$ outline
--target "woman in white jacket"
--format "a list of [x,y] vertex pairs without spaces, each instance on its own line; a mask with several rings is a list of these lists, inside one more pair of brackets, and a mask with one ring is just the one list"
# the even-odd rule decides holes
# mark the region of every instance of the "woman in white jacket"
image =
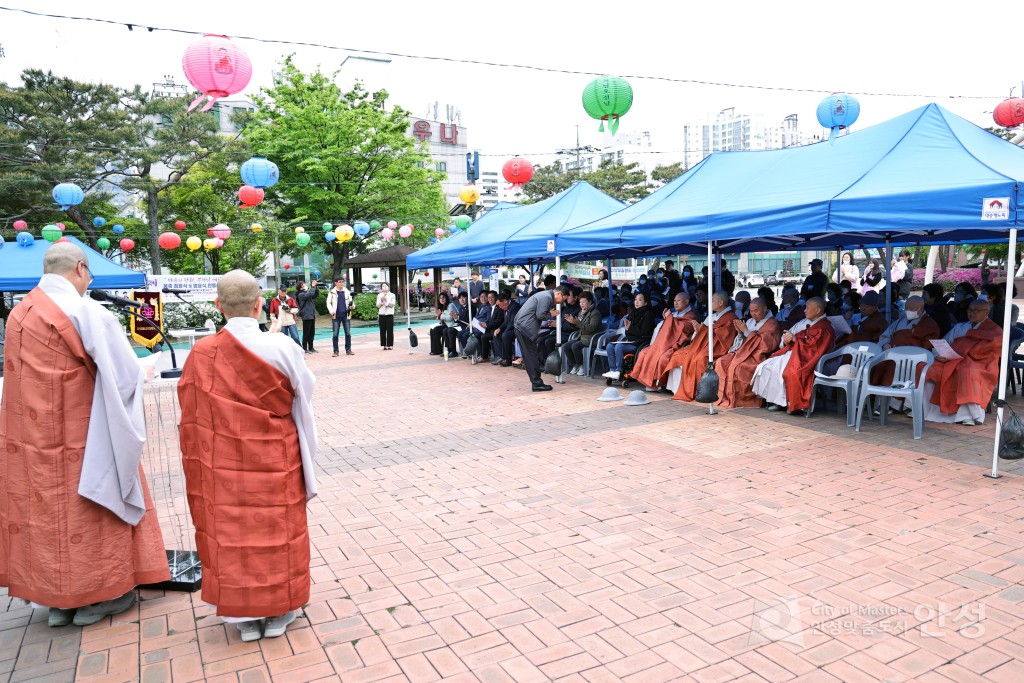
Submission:
[[382,283],[381,292],[377,295],[376,305],[378,309],[378,321],[380,332],[380,341],[381,347],[385,350],[392,350],[394,341],[394,315],[396,302],[396,298],[394,294],[390,292],[388,283]]

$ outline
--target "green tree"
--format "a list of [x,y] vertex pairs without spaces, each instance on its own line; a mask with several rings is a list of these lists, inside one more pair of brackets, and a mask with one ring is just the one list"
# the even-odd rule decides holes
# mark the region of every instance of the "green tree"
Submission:
[[[637,163],[621,164],[614,159],[605,159],[596,170],[579,176],[579,180],[584,180],[603,192],[622,201],[633,202],[647,196],[655,187],[648,182],[646,175]],[[536,169],[533,179],[524,186],[525,203],[533,203],[547,199],[560,193],[572,186],[577,180],[576,174],[563,173],[557,161],[549,165]]]
[[[217,155],[195,165],[190,171],[187,180],[175,184],[162,191],[159,207],[158,221],[170,225],[181,219],[189,225],[181,234],[183,244],[175,250],[163,251],[163,261],[175,273],[204,273],[208,262],[212,274],[220,274],[236,268],[245,270],[257,277],[264,275],[264,264],[267,256],[274,248],[277,220],[271,207],[265,203],[253,208],[239,208],[236,192],[240,182],[236,168],[226,163],[226,155]],[[221,223],[231,226],[232,234],[221,248],[208,251],[202,248],[194,252],[189,251],[184,242],[190,235],[206,240],[208,228]],[[263,231],[255,234],[250,227],[255,222],[264,227]]]
[[557,161],[548,165],[535,168],[534,177],[523,187],[524,203],[535,203],[552,197],[571,187],[576,178],[575,174],[564,173]]
[[415,246],[426,244],[436,227],[447,225],[448,217],[444,195],[440,183],[446,175],[433,170],[428,154],[407,134],[409,113],[398,106],[387,110],[387,91],[368,93],[359,82],[347,93],[337,86],[332,77],[317,71],[308,75],[299,70],[288,57],[283,63],[276,84],[256,97],[257,111],[247,121],[243,134],[255,153],[271,158],[280,168],[282,181],[274,188],[283,200],[279,215],[293,224],[304,223],[312,239],[310,248],[322,248],[333,263],[333,277],[339,276],[349,255],[380,245],[379,232],[343,243],[325,243],[322,231],[311,227],[326,221],[336,224],[376,219],[384,223],[391,218],[417,227],[413,237],[403,242]]
[[680,176],[688,170],[683,162],[678,162],[668,165],[659,165],[654,168],[651,173],[651,180],[659,187],[663,186]]

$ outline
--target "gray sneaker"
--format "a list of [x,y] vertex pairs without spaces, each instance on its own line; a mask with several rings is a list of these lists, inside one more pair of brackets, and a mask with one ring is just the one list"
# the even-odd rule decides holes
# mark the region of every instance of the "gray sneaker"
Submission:
[[295,609],[280,616],[267,618],[265,622],[264,637],[271,638],[279,637],[283,635],[288,625],[295,621],[297,615]]
[[262,636],[261,623],[260,619],[235,623],[240,633],[240,639],[244,642],[250,642],[259,640]]
[[74,624],[78,626],[90,625],[98,622],[107,616],[119,614],[131,608],[136,602],[136,594],[133,590],[117,598],[96,604],[78,608],[73,620]]
[[61,627],[66,626],[72,623],[76,612],[75,608],[68,609],[50,608],[48,618],[48,627]]

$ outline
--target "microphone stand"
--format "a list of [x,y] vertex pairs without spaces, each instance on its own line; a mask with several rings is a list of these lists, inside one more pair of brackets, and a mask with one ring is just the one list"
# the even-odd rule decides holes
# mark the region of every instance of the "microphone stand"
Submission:
[[[172,368],[161,371],[160,377],[165,379],[174,378],[180,378],[183,370],[177,366],[175,353],[172,344],[168,338],[166,332],[154,321],[137,313],[127,306],[120,306],[113,304],[118,310],[150,324],[159,332],[163,341],[167,343],[171,354]],[[208,328],[200,328],[204,330]]]
[[[203,313],[195,306],[190,302],[186,300],[177,292],[171,292],[183,303],[189,306],[201,316],[199,317],[203,317]],[[190,328],[194,331],[205,331],[209,329],[205,326],[199,327]]]

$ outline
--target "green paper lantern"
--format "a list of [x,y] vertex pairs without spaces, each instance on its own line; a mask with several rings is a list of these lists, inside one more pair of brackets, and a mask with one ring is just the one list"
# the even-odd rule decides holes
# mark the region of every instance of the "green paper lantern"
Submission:
[[326,221],[323,225],[322,223],[322,228],[325,232],[330,231],[333,227],[331,223],[327,222]]
[[584,89],[582,97],[582,104],[588,115],[595,119],[601,120],[599,131],[604,132],[604,121],[609,121],[609,131],[613,134],[617,133],[620,117],[626,114],[631,107],[633,98],[632,88],[624,78],[606,76],[592,80]]
[[381,227],[381,223],[380,222],[376,220],[371,220],[373,221],[370,221],[369,225],[372,230],[376,230],[380,228]]
[[97,245],[100,249],[105,250],[110,247],[110,240],[105,237],[100,237],[97,241]]
[[454,222],[455,226],[461,230],[468,229],[472,223],[472,219],[468,216],[464,215],[460,215],[455,217]]
[[296,235],[296,244],[300,247],[304,247],[308,245],[310,241],[310,236],[305,233],[301,233]]
[[62,231],[56,225],[50,224],[43,227],[41,231],[41,234],[44,239],[51,243],[55,242],[62,237]]

